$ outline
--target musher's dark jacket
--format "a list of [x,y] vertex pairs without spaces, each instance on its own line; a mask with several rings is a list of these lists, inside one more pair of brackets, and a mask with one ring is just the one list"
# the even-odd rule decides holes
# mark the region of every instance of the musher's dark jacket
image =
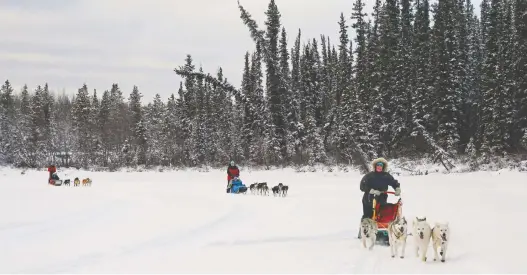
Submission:
[[[400,187],[400,183],[391,175],[387,172],[377,172],[373,171],[366,174],[362,179],[360,183],[360,190],[364,192],[363,202],[368,201],[372,201],[373,195],[369,193],[371,189],[382,191],[388,191],[388,186],[390,186],[394,189]],[[387,197],[385,194],[382,198],[383,197]]]

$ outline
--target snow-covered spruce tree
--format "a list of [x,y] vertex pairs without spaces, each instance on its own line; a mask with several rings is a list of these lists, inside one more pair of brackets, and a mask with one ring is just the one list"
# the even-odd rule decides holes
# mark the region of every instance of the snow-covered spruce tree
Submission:
[[75,146],[74,159],[77,164],[85,168],[92,164],[89,157],[91,153],[91,134],[90,119],[91,103],[87,85],[85,84],[78,91],[72,111],[73,125],[73,131],[75,134]]
[[380,116],[375,124],[378,129],[380,145],[382,143],[382,154],[385,156],[391,156],[394,143],[397,137],[398,129],[405,126],[402,123],[402,117],[396,112],[398,107],[397,103],[402,101],[400,98],[398,68],[400,61],[399,56],[400,24],[400,11],[398,6],[396,0],[387,0],[385,4],[382,8],[378,23],[379,38],[378,45],[379,54],[376,63],[376,73],[378,73],[378,78],[379,88],[373,90],[377,96],[375,104],[378,105],[373,110],[376,116]]
[[455,115],[458,122],[457,122],[459,141],[456,149],[456,153],[463,153],[470,139],[471,134],[469,131],[469,122],[465,120],[468,105],[467,101],[469,90],[469,80],[468,76],[469,66],[468,58],[469,50],[469,46],[468,23],[470,15],[467,14],[466,4],[466,0],[455,0],[453,4],[455,6],[453,10],[454,30],[456,41],[454,54],[456,58],[451,65],[453,73],[456,77],[454,84],[459,100]]
[[252,98],[253,91],[252,89],[251,72],[250,68],[251,64],[249,60],[250,56],[249,52],[246,52],[245,57],[245,61],[243,74],[242,78],[241,89],[242,94],[249,100],[243,103],[243,110],[242,123],[240,131],[241,137],[241,142],[240,144],[243,149],[243,155],[239,160],[250,161],[251,152],[250,150],[255,139],[256,135],[255,130],[253,126],[256,116],[254,107],[249,99]]
[[101,152],[102,146],[99,128],[100,123],[99,120],[99,114],[101,106],[97,95],[97,91],[95,89],[91,98],[90,122],[90,128],[91,138],[90,140],[92,149],[90,158],[92,163],[97,166],[101,166],[102,160],[102,156]]
[[30,159],[32,153],[29,151],[30,147],[29,145],[31,132],[31,97],[30,97],[27,85],[24,85],[21,92],[20,97],[19,106],[17,106],[16,116],[15,120],[15,129],[13,133],[13,138],[14,144],[12,148],[13,152],[12,153],[14,158],[12,163],[17,166],[24,167],[28,167],[31,161]]
[[313,102],[315,119],[317,128],[322,128],[324,124],[324,112],[323,108],[324,96],[324,90],[325,92],[323,75],[321,73],[323,69],[321,59],[320,53],[317,40],[313,37],[311,47],[312,45],[312,52],[313,65],[311,73],[311,77],[313,81],[314,87]]
[[375,156],[382,155],[383,148],[375,144],[380,144],[380,132],[381,126],[385,123],[382,117],[383,102],[380,100],[381,96],[380,92],[380,52],[379,29],[378,25],[380,19],[383,14],[381,8],[381,0],[376,0],[373,10],[373,22],[369,22],[368,26],[367,43],[367,57],[368,63],[367,71],[368,78],[367,85],[370,94],[367,101],[363,103],[366,104],[369,111],[368,113],[367,126],[368,139],[370,143],[376,145],[372,150]]
[[56,150],[56,146],[54,137],[55,137],[58,130],[56,124],[54,109],[55,98],[54,97],[49,90],[48,84],[46,83],[43,88],[42,93],[43,99],[44,125],[45,145],[48,151],[47,154],[47,161],[56,161],[54,155],[57,151]]
[[128,151],[127,150],[129,146],[128,141],[130,134],[130,117],[128,105],[124,100],[124,97],[117,83],[114,83],[110,91],[110,108],[108,129],[108,133],[110,138],[110,142],[108,145],[111,149],[109,162],[111,168],[127,166],[127,163],[125,157]]
[[265,22],[267,28],[266,33],[267,46],[266,71],[266,90],[268,97],[269,114],[271,120],[269,126],[275,130],[269,133],[269,144],[268,148],[269,152],[270,160],[274,165],[282,162],[285,155],[285,121],[282,109],[282,101],[283,97],[280,93],[281,82],[280,63],[280,58],[278,45],[281,26],[280,19],[281,15],[274,0],[270,0],[266,13],[267,19]]
[[251,77],[250,96],[246,96],[246,104],[250,105],[254,115],[253,130],[254,137],[249,149],[250,153],[246,158],[250,160],[250,163],[258,164],[260,165],[265,163],[263,157],[267,150],[268,145],[265,141],[265,131],[269,115],[265,100],[264,95],[262,64],[262,49],[260,43],[256,42],[256,49],[252,56],[251,69],[250,73]]
[[337,84],[334,97],[334,122],[332,122],[334,126],[334,130],[337,134],[338,138],[338,147],[336,159],[339,161],[349,162],[351,160],[350,143],[353,138],[350,134],[352,130],[351,119],[351,114],[352,108],[350,100],[351,100],[352,70],[352,57],[348,47],[350,44],[350,40],[348,34],[348,25],[343,13],[341,13],[339,23],[339,32],[338,59]]
[[436,76],[433,86],[433,95],[436,100],[434,111],[437,121],[437,131],[435,135],[440,146],[445,149],[448,153],[456,154],[459,144],[459,126],[458,113],[460,105],[460,82],[455,70],[457,62],[460,62],[458,53],[459,47],[458,42],[458,35],[456,31],[456,13],[457,7],[454,0],[440,0],[434,8],[435,12],[434,17],[434,25],[432,33],[432,64],[435,64],[431,73]]
[[[164,118],[163,118],[161,142],[162,144],[163,152],[161,156],[162,164],[169,167],[180,165],[182,162],[181,156],[182,154],[182,147],[184,143],[180,136],[181,132],[180,130],[182,126],[180,123],[178,106],[182,106],[178,104],[176,98],[173,93],[169,98],[166,104],[166,112]],[[182,83],[180,83],[180,92],[182,89]]]
[[501,55],[500,62],[501,72],[500,76],[503,92],[506,98],[504,99],[504,119],[500,124],[505,128],[504,131],[506,133],[505,144],[505,151],[512,152],[517,150],[517,143],[514,139],[514,135],[518,128],[516,126],[514,122],[515,110],[514,98],[517,93],[516,91],[517,87],[515,81],[515,69],[514,65],[516,62],[515,58],[514,37],[514,28],[512,18],[512,1],[508,0],[504,0],[504,12],[501,19],[503,26],[503,31],[500,35],[500,51]]
[[139,91],[138,87],[134,86],[129,98],[130,122],[130,126],[132,131],[130,137],[131,149],[126,157],[128,165],[145,165],[147,160],[147,152],[148,148],[145,123],[141,102],[142,95]]
[[465,149],[465,154],[467,155],[469,163],[471,170],[476,170],[478,166],[477,155],[477,151],[473,137],[471,137],[470,140]]
[[[244,156],[240,148],[241,126],[243,111],[242,105],[238,106],[233,104],[230,93],[222,86],[213,84],[211,92],[211,102],[212,106],[211,119],[214,129],[214,134],[213,132],[215,151],[212,160],[213,164],[222,166],[234,156],[238,159],[238,156]],[[227,84],[226,79],[223,74],[223,70],[220,66],[216,77],[220,83]]]
[[[183,149],[182,159],[183,163],[182,164],[186,166],[191,166],[193,162],[191,158],[191,152],[194,147],[194,142],[191,137],[192,129],[191,127],[196,113],[195,108],[196,104],[195,103],[195,78],[191,76],[185,78],[184,84],[184,88],[179,90],[180,106],[178,106],[179,113],[179,117],[181,121],[181,137],[184,142],[182,149]],[[187,73],[192,73],[195,69],[191,55],[187,55],[185,61],[185,65],[180,68],[182,70]]]
[[[55,145],[55,152],[66,153],[70,155],[63,159],[57,159],[57,164],[67,166],[72,164],[71,159],[73,150],[75,150],[74,139],[72,124],[72,110],[74,102],[72,98],[64,93],[65,94],[58,95],[55,101],[53,109],[53,113],[55,124],[56,131],[53,137],[53,142]],[[100,132],[96,130],[92,133],[97,134]]]
[[0,162],[4,161],[8,163],[14,163],[15,157],[14,153],[16,140],[15,141],[16,135],[16,119],[16,108],[14,98],[13,89],[9,81],[7,79],[2,86],[0,90]]
[[[229,98],[228,103],[224,106],[225,114],[229,115],[229,119],[225,120],[224,123],[228,124],[228,128],[224,129],[223,134],[228,136],[227,141],[230,142],[224,146],[226,146],[225,150],[229,155],[228,161],[232,159],[239,163],[241,163],[242,158],[244,154],[242,148],[240,147],[241,141],[242,136],[240,131],[242,128],[243,118],[243,114],[244,105],[243,100],[238,94],[234,94],[235,101],[233,103],[230,99],[230,97],[234,92],[230,91],[226,94]],[[221,167],[225,167],[225,160],[221,159],[219,164]],[[225,78],[223,85],[227,86],[227,82]],[[241,165],[245,166],[245,162]]]
[[328,142],[331,134],[329,124],[327,123],[330,118],[332,90],[332,86],[330,73],[331,67],[329,63],[329,58],[327,44],[327,40],[326,36],[322,35],[320,37],[320,46],[321,46],[319,75],[321,80],[320,86],[321,92],[320,90],[321,100],[320,104],[321,112],[321,120],[323,124],[321,128],[323,139],[324,149],[328,155],[332,154],[331,150],[331,146]]
[[147,155],[148,163],[151,165],[161,165],[163,161],[164,151],[163,147],[165,144],[163,141],[164,138],[163,133],[164,120],[166,116],[166,107],[164,103],[161,98],[160,94],[156,94],[154,97],[153,102],[148,104],[145,110],[145,114],[144,114],[147,133],[147,146],[148,150]]
[[100,107],[97,120],[98,121],[97,130],[99,134],[101,146],[100,151],[101,156],[99,165],[106,167],[108,166],[110,159],[110,155],[112,150],[111,143],[111,125],[110,121],[111,105],[110,93],[107,89],[103,94],[100,104]]
[[[192,108],[194,111],[193,115],[190,120],[191,122],[191,135],[190,133],[191,141],[190,159],[192,162],[192,166],[196,166],[206,164],[208,157],[208,150],[210,143],[206,141],[210,133],[209,133],[207,128],[208,124],[206,113],[206,109],[208,108],[206,100],[208,92],[206,84],[203,77],[197,76],[193,91],[194,95],[194,100]],[[200,66],[198,72],[203,75],[203,69]]]
[[371,139],[372,135],[369,131],[368,121],[372,112],[370,103],[371,99],[371,92],[369,91],[370,79],[368,72],[369,67],[367,42],[368,26],[365,20],[366,15],[363,10],[365,3],[361,0],[357,0],[354,4],[353,11],[351,19],[356,21],[351,25],[356,31],[356,36],[355,40],[356,44],[356,60],[354,70],[355,74],[354,83],[354,87],[355,95],[351,98],[353,99],[352,108],[354,129],[354,137],[357,142],[359,147],[367,154],[367,158],[371,159],[376,155],[374,146]]
[[[435,114],[431,112],[433,105],[434,99],[432,91],[433,75],[431,75],[431,69],[433,65],[431,63],[431,34],[429,8],[429,0],[417,0],[415,6],[415,19],[413,27],[414,39],[412,50],[415,76],[415,83],[413,97],[413,119],[425,127],[426,131],[431,131],[433,127],[438,127],[435,123]],[[430,148],[425,139],[415,128],[411,135],[415,138],[414,146],[419,153],[425,153],[429,152]]]
[[336,96],[338,89],[339,70],[338,69],[338,54],[334,46],[332,45],[329,37],[321,35],[321,43],[326,44],[323,47],[323,70],[322,75],[327,94],[325,95],[324,106],[326,113],[323,128],[322,127],[325,150],[330,158],[331,163],[338,163],[339,149],[339,135],[336,123],[339,109],[336,105]]
[[[218,127],[219,122],[215,119],[221,116],[221,112],[217,111],[215,104],[220,99],[216,99],[216,92],[209,81],[204,80],[204,99],[202,111],[203,119],[202,126],[202,144],[204,153],[204,161],[200,162],[201,165],[209,166],[216,161],[216,157],[221,150],[223,141],[222,142]],[[221,74],[218,78],[222,78]]]
[[315,47],[310,43],[304,45],[303,53],[301,57],[300,69],[302,85],[301,87],[302,95],[301,109],[302,121],[304,126],[301,137],[302,143],[302,163],[306,163],[313,166],[316,163],[322,163],[326,161],[326,157],[323,145],[323,142],[319,127],[317,127],[316,114],[317,90],[318,83],[317,74],[317,59],[318,55],[315,53],[316,47]]
[[291,50],[291,91],[288,103],[289,107],[287,119],[288,123],[288,142],[290,155],[292,156],[292,162],[298,165],[301,161],[301,155],[300,151],[301,149],[300,132],[303,126],[300,121],[301,117],[300,112],[300,102],[302,101],[301,90],[300,58],[301,56],[301,30],[299,30],[293,47]]
[[42,105],[44,104],[42,94],[42,87],[39,85],[35,90],[34,94],[31,98],[30,125],[30,129],[31,133],[28,145],[30,154],[30,161],[29,166],[33,168],[38,167],[45,164],[46,160],[46,149],[44,141],[44,136],[43,134],[45,125],[43,108]]
[[464,101],[464,112],[463,121],[466,121],[467,128],[466,130],[473,142],[477,151],[481,145],[481,128],[481,110],[483,105],[481,87],[481,72],[483,60],[480,22],[474,13],[472,4],[467,0],[466,10],[467,9],[466,13],[468,17],[467,24],[468,37],[467,74],[467,88],[468,92]]
[[279,94],[281,97],[281,110],[284,123],[283,126],[283,146],[282,150],[283,160],[282,164],[285,165],[289,164],[294,151],[294,140],[292,140],[292,135],[290,127],[291,119],[292,96],[291,73],[289,65],[289,52],[287,46],[287,34],[285,28],[282,27],[279,45],[279,69],[280,83]]
[[513,64],[514,72],[514,81],[516,92],[514,99],[514,118],[516,131],[513,135],[513,143],[518,143],[518,140],[523,149],[527,151],[527,76],[527,0],[513,0],[513,16],[514,30],[513,34],[514,52]]
[[504,88],[503,76],[504,70],[501,50],[503,37],[500,35],[505,31],[505,27],[503,19],[504,11],[503,1],[499,0],[491,0],[488,13],[482,15],[485,21],[483,22],[485,29],[485,53],[486,55],[483,67],[483,74],[482,85],[484,101],[483,118],[484,131],[483,144],[483,151],[488,154],[495,155],[500,155],[506,150],[506,140],[510,137],[508,136],[507,117],[508,99],[506,98],[507,94]]

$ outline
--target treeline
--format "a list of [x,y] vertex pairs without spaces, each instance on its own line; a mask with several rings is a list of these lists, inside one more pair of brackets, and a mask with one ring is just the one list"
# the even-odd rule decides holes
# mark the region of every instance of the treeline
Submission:
[[[469,0],[440,0],[432,6],[427,0],[376,0],[372,16],[365,15],[363,0],[356,0],[353,10],[339,19],[340,36],[337,42],[326,36],[304,39],[299,29],[292,47],[287,46],[288,33],[280,24],[281,16],[275,1],[271,0],[263,31],[239,3],[241,17],[255,43],[254,49],[245,53],[242,83],[239,89],[228,83],[220,70],[212,76],[195,67],[191,54],[175,72],[185,78],[178,93],[165,100],[156,95],[152,103],[142,104],[142,96],[136,86],[126,98],[116,83],[100,96],[84,85],[74,97],[51,95],[46,85],[31,92],[25,86],[20,94],[15,95],[8,81],[2,86],[0,102],[0,158],[11,164],[34,167],[48,164],[54,152],[72,152],[72,164],[80,166],[105,166],[166,165],[176,166],[225,165],[231,158],[244,165],[347,164],[364,164],[374,157],[429,157],[448,165],[449,161],[461,155],[487,160],[494,156],[526,153],[527,143],[527,0],[483,0],[479,18]],[[355,29],[356,37],[349,38],[349,27]]]

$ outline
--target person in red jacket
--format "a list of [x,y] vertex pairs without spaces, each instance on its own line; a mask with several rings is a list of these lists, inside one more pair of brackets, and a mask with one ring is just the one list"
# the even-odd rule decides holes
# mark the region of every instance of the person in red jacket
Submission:
[[228,193],[231,186],[231,182],[235,177],[239,177],[240,173],[239,168],[236,166],[234,161],[230,161],[229,165],[227,169],[227,177],[228,183],[227,187],[227,191]]
[[56,171],[56,166],[54,165],[50,165],[48,168],[49,175],[48,179],[48,183],[50,183],[51,178],[52,180],[52,176]]

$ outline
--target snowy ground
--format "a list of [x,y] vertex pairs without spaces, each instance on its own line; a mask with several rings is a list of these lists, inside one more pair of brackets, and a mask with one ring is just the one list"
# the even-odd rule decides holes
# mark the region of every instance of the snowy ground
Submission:
[[225,171],[199,172],[98,173],[72,170],[58,172],[63,177],[69,178],[90,176],[93,180],[92,187],[54,187],[46,184],[47,172],[28,171],[24,176],[18,170],[0,169],[0,273],[325,273],[527,273],[527,268],[523,260],[527,239],[525,215],[527,192],[527,174],[518,172],[480,172],[476,173],[398,177],[402,184],[405,216],[409,219],[426,215],[430,221],[450,221],[452,235],[446,263],[433,262],[433,253],[430,249],[427,263],[420,262],[414,255],[413,240],[409,241],[405,259],[391,259],[388,247],[375,247],[373,251],[364,250],[356,236],[362,210],[360,200],[362,195],[358,187],[360,175],[354,172],[295,173],[291,169],[260,172],[241,172],[244,182],[266,181],[273,185],[280,181],[290,186],[290,196],[283,198],[225,194]]

